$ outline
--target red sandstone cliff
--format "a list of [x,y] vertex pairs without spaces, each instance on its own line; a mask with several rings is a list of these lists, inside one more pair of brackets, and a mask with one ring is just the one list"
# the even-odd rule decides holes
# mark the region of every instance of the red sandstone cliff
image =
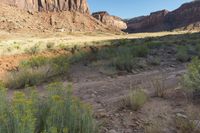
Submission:
[[15,6],[24,10],[26,10],[32,13],[36,11],[77,11],[85,14],[89,14],[89,10],[88,5],[86,0],[0,0],[1,3],[9,4],[10,5]]
[[182,5],[182,6],[175,10],[171,12],[164,10],[152,13],[148,16],[142,17],[138,20],[139,19],[132,19],[129,21],[127,21],[128,29],[127,27],[127,32],[152,32],[161,31],[178,29],[180,28],[188,30],[192,29],[199,28],[200,24],[199,25],[200,19],[200,1],[195,1],[193,2],[187,3]]
[[93,17],[105,24],[109,26],[110,27],[111,27],[123,30],[127,28],[127,26],[125,22],[123,22],[121,18],[114,16],[110,15],[105,11],[101,11],[103,12],[96,12],[92,14]]

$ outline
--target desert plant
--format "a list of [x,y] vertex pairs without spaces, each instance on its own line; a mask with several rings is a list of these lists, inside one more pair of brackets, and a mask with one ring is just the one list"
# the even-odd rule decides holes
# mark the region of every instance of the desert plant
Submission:
[[188,91],[192,92],[194,97],[198,96],[199,98],[200,96],[200,60],[196,57],[194,58],[193,58],[191,63],[188,66],[187,71],[183,78],[183,84],[184,86],[187,90]]
[[188,48],[185,46],[178,46],[177,49],[176,57],[178,61],[185,62],[187,62],[190,58],[189,54],[188,53]]
[[164,98],[166,94],[167,89],[165,85],[165,78],[163,77],[159,79],[157,78],[153,80],[152,81],[152,85],[155,90],[155,96],[158,97]]
[[49,62],[49,63],[51,67],[52,71],[51,70],[52,74],[51,75],[53,76],[67,73],[69,68],[69,63],[70,65],[69,60],[69,58],[68,57],[63,55],[64,56],[60,56],[52,58]]
[[33,45],[35,46],[30,47],[30,48],[25,50],[26,53],[29,54],[33,55],[38,53],[39,51],[40,53],[40,45],[38,44]]
[[147,125],[145,128],[145,133],[162,133],[163,131],[163,126],[162,121],[154,120],[150,123],[152,124]]
[[149,51],[148,47],[146,46],[148,45],[136,45],[132,47],[132,51],[135,57],[146,57]]
[[148,60],[149,63],[154,66],[160,65],[161,61],[162,60],[158,57],[154,57],[154,58]]
[[38,84],[44,81],[45,81],[45,80],[48,76],[49,66],[43,66],[41,67],[36,69],[30,68],[22,68],[18,71],[13,71],[8,74],[6,79],[5,83],[8,88],[15,89],[23,88],[27,86],[37,85]]
[[125,100],[126,106],[135,111],[137,111],[139,109],[146,103],[147,99],[147,94],[143,91],[140,89],[134,89],[136,90],[131,90],[128,96],[128,97],[125,98]]
[[92,118],[90,106],[82,104],[77,98],[72,97],[71,85],[70,87],[69,85],[67,90],[64,89],[62,85],[58,83],[53,83],[55,84],[51,84],[48,88],[49,91],[48,96],[48,102],[50,109],[47,116],[45,128],[47,132],[51,132],[52,128],[53,127],[57,132],[61,132],[64,133],[64,131],[67,131],[71,133],[81,132],[84,133],[92,133],[95,129],[94,121]]
[[122,56],[117,56],[117,57],[112,59],[111,61],[111,65],[118,70],[123,71],[132,72],[133,69],[136,68],[137,64],[136,66],[136,59],[135,59],[130,55],[120,55]]
[[195,126],[195,124],[187,118],[185,117],[176,116],[175,119],[175,124],[177,129],[182,133],[186,133],[191,132],[196,133],[194,132]]
[[9,88],[16,89],[23,88],[26,86],[31,86],[36,85],[45,81],[48,79],[53,77],[54,76],[63,75],[67,73],[69,68],[69,61],[67,56],[59,56],[57,57],[52,58],[38,57],[34,57],[30,59],[27,61],[23,61],[20,65],[19,70],[15,71],[11,71],[7,76],[6,82],[6,86]]
[[49,42],[46,44],[46,48],[49,50],[52,50],[54,48],[55,44],[54,42]]
[[160,42],[151,41],[144,43],[146,44],[148,48],[153,49],[157,48],[162,47],[162,43]]
[[36,91],[31,91],[30,95],[26,95],[22,92],[15,92],[13,100],[7,100],[7,92],[4,87],[0,87],[0,123],[1,121],[0,128],[0,132],[3,133],[70,133],[92,133],[97,132],[96,123],[92,116],[91,107],[72,96],[71,86],[65,87],[60,83],[53,83],[49,85],[47,95],[44,97],[40,97]]
[[41,56],[35,56],[37,57],[33,57],[28,60],[22,61],[19,66],[22,68],[24,67],[31,68],[38,68],[48,63],[49,61],[49,59],[45,57]]

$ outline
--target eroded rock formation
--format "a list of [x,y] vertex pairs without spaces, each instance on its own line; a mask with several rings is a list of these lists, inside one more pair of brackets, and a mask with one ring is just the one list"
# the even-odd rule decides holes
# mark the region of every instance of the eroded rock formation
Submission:
[[92,16],[106,25],[111,26],[109,27],[117,28],[123,30],[127,28],[127,26],[125,22],[124,21],[123,22],[121,18],[114,16],[109,15],[106,11],[101,11],[103,12],[96,12],[92,14]]
[[15,6],[24,10],[26,10],[32,13],[36,11],[77,11],[85,14],[89,14],[89,10],[88,5],[86,0],[0,0],[1,1],[4,3],[14,6]]
[[127,32],[133,33],[134,32],[153,32],[170,30],[179,29],[191,30],[197,28],[199,28],[200,18],[200,1],[194,1],[192,2],[186,3],[177,9],[171,12],[164,10],[152,13],[148,16],[146,16],[140,17],[136,19],[132,19],[127,21],[128,29],[127,27]]

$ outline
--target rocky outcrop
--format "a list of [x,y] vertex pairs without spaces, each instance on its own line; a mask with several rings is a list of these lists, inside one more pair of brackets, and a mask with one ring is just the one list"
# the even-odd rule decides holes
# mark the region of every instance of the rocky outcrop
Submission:
[[38,33],[45,32],[64,32],[68,33],[75,32],[100,32],[119,33],[123,33],[118,29],[113,29],[107,26],[100,22],[90,15],[85,14],[78,12],[72,12],[68,11],[64,12],[42,12],[31,14],[26,11],[27,10],[22,10],[13,6],[10,6],[7,4],[0,3],[0,32],[2,31],[11,32],[30,33],[34,32]]
[[164,20],[165,22],[165,16],[170,12],[166,10],[161,10],[163,11],[159,11],[151,13],[149,16],[145,16],[134,18],[136,19],[131,19],[130,21],[128,20],[127,24],[128,26],[127,31],[130,32],[141,32],[152,31],[156,31],[165,30],[167,26],[166,27]]
[[85,14],[89,14],[89,10],[88,5],[86,0],[0,0],[3,3],[8,4],[14,6],[15,6],[24,10],[26,10],[31,13],[35,12],[36,11],[77,11]]
[[101,11],[103,12],[96,12],[92,14],[92,16],[106,25],[110,27],[117,28],[123,30],[127,28],[127,26],[125,22],[124,21],[123,22],[121,18],[114,16],[109,15],[106,11]]
[[148,16],[138,17],[140,18],[128,20],[127,23],[128,27],[126,31],[130,33],[137,32],[151,32],[164,31],[178,29],[183,29],[187,30],[188,28],[193,29],[195,27],[199,28],[200,16],[199,11],[200,13],[200,1],[192,1],[194,2],[187,3],[182,5],[182,6],[175,10],[171,12],[164,10],[152,13]]

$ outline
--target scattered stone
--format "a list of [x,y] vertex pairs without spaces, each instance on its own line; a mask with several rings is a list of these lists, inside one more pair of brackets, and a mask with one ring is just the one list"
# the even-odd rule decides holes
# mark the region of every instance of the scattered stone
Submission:
[[177,113],[176,116],[177,117],[186,119],[189,118],[185,115],[181,113]]
[[109,131],[109,133],[118,133],[116,131],[112,129],[112,130]]

